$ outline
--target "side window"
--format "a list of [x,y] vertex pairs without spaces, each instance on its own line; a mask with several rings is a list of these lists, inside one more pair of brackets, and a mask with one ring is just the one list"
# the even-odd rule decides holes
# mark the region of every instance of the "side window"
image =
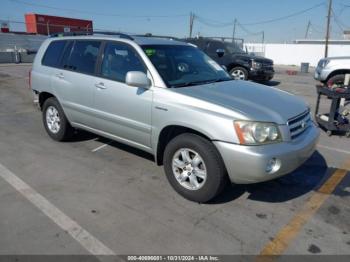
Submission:
[[68,41],[68,42],[63,52],[62,58],[61,61],[60,67],[63,67],[65,69],[69,69],[69,61],[70,55],[72,51],[72,46],[73,48],[74,41]]
[[143,64],[141,59],[133,48],[126,44],[120,43],[110,42],[105,45],[102,64],[101,65],[101,76],[122,82],[125,82],[127,72],[132,71],[141,71],[145,73],[148,72]]
[[54,67],[58,67],[59,66],[60,58],[61,56],[67,41],[54,41],[49,44],[48,48],[47,48],[42,60],[42,65]]
[[208,52],[212,53],[216,53],[217,49],[225,49],[225,45],[223,43],[215,41],[216,42],[209,42],[208,45],[208,49],[207,47]]
[[[83,73],[92,74],[94,73],[96,61],[97,59],[101,42],[97,41],[76,40],[72,48],[71,52],[69,56],[68,63],[64,63],[62,67],[75,71]],[[65,58],[64,56],[64,60],[66,60]]]

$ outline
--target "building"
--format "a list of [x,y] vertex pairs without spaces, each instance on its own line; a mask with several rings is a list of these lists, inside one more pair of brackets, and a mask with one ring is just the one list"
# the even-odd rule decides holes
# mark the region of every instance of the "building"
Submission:
[[[297,44],[301,44],[318,45],[325,45],[325,39],[298,39],[293,41],[295,42],[293,43]],[[328,41],[330,45],[350,45],[350,40],[348,39],[329,39],[329,41]]]
[[344,33],[344,39],[350,40],[350,30],[344,30],[343,35]]
[[25,14],[26,29],[27,33],[34,34],[49,35],[55,33],[65,32],[88,31],[93,31],[93,22],[90,20],[86,20],[71,18],[62,17],[45,15],[37,14],[29,13],[31,14]]

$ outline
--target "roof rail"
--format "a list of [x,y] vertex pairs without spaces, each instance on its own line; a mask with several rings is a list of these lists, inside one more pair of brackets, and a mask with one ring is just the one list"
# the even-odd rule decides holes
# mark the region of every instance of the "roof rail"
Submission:
[[154,35],[150,33],[145,33],[147,34],[140,35],[136,35],[134,36],[141,37],[150,37],[159,38],[163,38],[173,40],[180,40],[179,38],[171,36],[158,35]]
[[97,34],[106,35],[111,35],[118,36],[121,38],[129,39],[130,40],[134,40],[130,35],[123,33],[118,32],[102,31],[76,31],[74,32],[63,32],[51,34],[50,37],[55,37],[70,36],[74,36],[93,35],[99,35]]

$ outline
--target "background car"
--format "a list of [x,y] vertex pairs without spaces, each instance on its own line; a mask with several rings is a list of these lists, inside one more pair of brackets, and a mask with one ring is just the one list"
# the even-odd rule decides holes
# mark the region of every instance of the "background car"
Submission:
[[272,79],[274,75],[273,60],[249,54],[241,48],[235,43],[217,40],[210,38],[198,37],[200,38],[195,38],[185,39],[186,42],[194,44],[208,55],[214,60],[221,65],[224,66],[234,79],[245,80],[249,79],[259,81],[268,81]]
[[329,86],[337,85],[342,86],[344,85],[345,76],[346,74],[350,74],[350,57],[348,56],[346,57],[333,57],[325,58],[320,60],[316,69],[315,72],[314,78]]

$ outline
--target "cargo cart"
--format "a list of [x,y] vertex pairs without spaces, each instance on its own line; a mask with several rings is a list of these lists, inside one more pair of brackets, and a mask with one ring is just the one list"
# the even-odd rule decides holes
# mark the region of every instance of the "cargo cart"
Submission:
[[[315,119],[318,125],[326,131],[327,135],[331,136],[334,132],[345,133],[347,137],[350,137],[350,124],[349,119],[342,115],[344,121],[340,121],[340,114],[339,110],[341,105],[341,99],[350,100],[350,88],[339,88],[331,89],[326,86],[316,86],[318,96],[317,97],[317,101],[315,113]],[[329,113],[319,114],[319,107],[322,95],[327,97],[327,98],[332,100],[330,109]]]

